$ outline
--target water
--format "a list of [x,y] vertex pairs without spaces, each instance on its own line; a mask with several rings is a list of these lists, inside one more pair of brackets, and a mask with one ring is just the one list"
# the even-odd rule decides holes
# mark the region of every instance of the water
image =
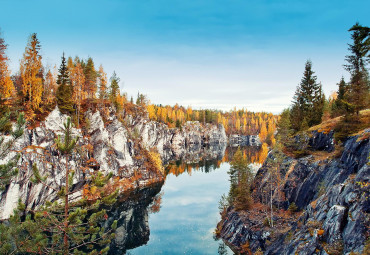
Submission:
[[[202,171],[197,171],[187,172],[177,176],[169,174],[162,189],[162,202],[160,211],[149,215],[150,237],[149,242],[145,245],[129,251],[132,254],[217,254],[219,245],[221,241],[215,241],[213,237],[213,233],[216,226],[220,219],[218,207],[218,202],[222,194],[227,194],[229,187],[228,176],[227,172],[229,168],[229,163],[222,163],[220,168],[208,172]],[[228,254],[232,254],[230,250]]]
[[[221,153],[212,153],[212,151],[205,151],[203,155],[198,155],[194,162],[194,154],[190,154],[191,160],[185,157],[168,165],[166,169],[166,179],[164,184],[159,184],[127,194],[121,200],[108,214],[107,227],[115,220],[119,221],[116,232],[116,240],[111,244],[110,254],[151,254],[218,254],[221,247],[225,250],[221,254],[233,254],[233,252],[219,240],[215,240],[213,233],[220,218],[218,203],[222,195],[229,192],[229,177],[227,173],[229,169],[229,162],[237,148],[229,148]],[[252,163],[257,163],[262,161],[264,157],[260,150],[252,147],[246,147],[243,151],[245,157]]]

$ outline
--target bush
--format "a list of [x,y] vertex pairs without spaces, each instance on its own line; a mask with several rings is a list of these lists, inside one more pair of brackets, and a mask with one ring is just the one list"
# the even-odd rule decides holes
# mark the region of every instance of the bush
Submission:
[[289,205],[288,209],[291,213],[295,212],[299,209],[298,208],[294,202],[293,202]]

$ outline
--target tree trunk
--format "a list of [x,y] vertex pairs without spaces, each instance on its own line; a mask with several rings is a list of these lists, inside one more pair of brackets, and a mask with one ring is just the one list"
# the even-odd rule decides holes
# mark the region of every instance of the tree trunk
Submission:
[[65,194],[65,213],[64,218],[65,216],[64,223],[64,244],[65,254],[69,254],[68,249],[69,251],[69,247],[68,234],[67,236],[69,226],[68,223],[68,217],[69,205],[68,201],[69,189],[69,175],[68,162],[69,158],[67,154],[65,158],[66,160],[66,175]]

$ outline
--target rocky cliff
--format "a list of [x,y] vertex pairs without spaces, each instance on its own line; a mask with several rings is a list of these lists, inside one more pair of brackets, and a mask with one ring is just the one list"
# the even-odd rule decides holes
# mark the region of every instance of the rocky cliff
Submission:
[[229,144],[232,146],[261,146],[262,144],[260,140],[258,135],[243,135],[233,134],[235,135],[230,135],[229,140]]
[[[151,169],[145,162],[150,161],[150,151],[159,152],[162,161],[169,161],[187,153],[191,146],[193,153],[201,152],[203,147],[207,145],[214,146],[221,146],[227,142],[225,131],[222,125],[217,126],[211,125],[202,126],[197,122],[188,122],[181,129],[169,129],[166,125],[149,120],[146,116],[133,116],[126,114],[124,119],[119,120],[113,110],[108,110],[109,114],[103,118],[99,111],[89,111],[85,113],[86,126],[84,130],[73,129],[73,135],[80,138],[77,147],[79,152],[72,155],[68,160],[70,167],[75,170],[74,181],[74,189],[80,190],[93,171],[99,170],[106,174],[112,172],[114,176],[127,179],[140,172],[140,178],[133,185],[145,186],[149,182],[164,180],[163,173],[155,169]],[[55,191],[42,184],[35,184],[30,181],[32,174],[32,165],[36,164],[41,174],[48,177],[45,182],[51,187],[57,187],[64,179],[63,169],[66,162],[59,154],[54,145],[56,136],[63,135],[63,124],[67,118],[56,108],[49,115],[37,128],[26,128],[24,134],[14,145],[10,154],[0,163],[5,162],[18,153],[22,154],[18,164],[20,170],[18,175],[0,195],[0,219],[7,219],[17,205],[19,198],[30,209],[35,208],[48,200],[53,201],[56,197]]]
[[[253,189],[258,205],[247,212],[238,212],[230,207],[219,224],[219,236],[237,252],[250,250],[254,252],[260,249],[266,254],[369,254],[369,222],[370,204],[369,195],[370,175],[369,158],[370,144],[369,140],[370,128],[356,136],[350,137],[344,144],[342,148],[337,148],[334,152],[334,145],[331,133],[326,134],[314,132],[309,142],[313,151],[310,155],[299,159],[295,159],[285,155],[278,168],[282,194],[278,195],[277,189],[273,189],[274,221],[274,226],[265,220],[269,215],[268,208],[262,206],[266,203],[266,192],[270,186],[269,180],[273,166],[271,162],[276,161],[279,156],[273,151],[269,154],[268,158],[255,177]],[[293,202],[299,208],[297,213],[285,211]]]

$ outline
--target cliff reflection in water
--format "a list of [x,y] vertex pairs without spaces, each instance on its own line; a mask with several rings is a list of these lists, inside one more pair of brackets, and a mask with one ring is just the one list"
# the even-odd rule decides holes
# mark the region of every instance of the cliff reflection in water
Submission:
[[[112,210],[108,212],[108,218],[106,225],[110,225],[114,220],[118,220],[118,226],[116,232],[116,237],[111,245],[110,254],[125,254],[126,250],[130,250],[148,243],[150,236],[150,232],[148,219],[150,213],[160,212],[162,196],[167,196],[160,191],[163,189],[163,182],[149,187],[145,188],[122,195],[117,203]],[[219,145],[204,147],[194,147],[174,158],[168,163],[165,171],[166,175],[171,175],[178,176],[187,173],[190,177],[193,172],[198,172],[209,173],[219,168],[223,162],[229,162],[233,156],[237,148],[227,147],[223,144]],[[252,162],[260,162],[264,156],[263,148],[255,147],[243,147],[243,155],[248,158]]]

